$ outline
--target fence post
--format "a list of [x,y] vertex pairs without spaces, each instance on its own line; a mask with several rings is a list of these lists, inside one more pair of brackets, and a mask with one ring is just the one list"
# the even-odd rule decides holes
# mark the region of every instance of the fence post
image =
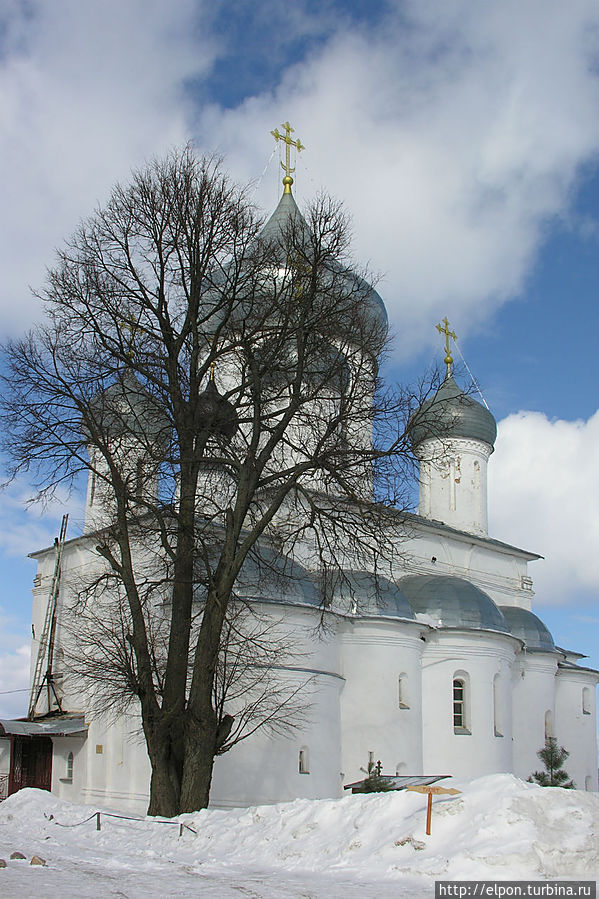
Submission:
[[179,825],[179,837],[181,837],[183,833],[184,825],[185,824],[181,823]]
[[97,812],[96,815],[96,830],[99,831],[101,830],[100,816],[100,812]]

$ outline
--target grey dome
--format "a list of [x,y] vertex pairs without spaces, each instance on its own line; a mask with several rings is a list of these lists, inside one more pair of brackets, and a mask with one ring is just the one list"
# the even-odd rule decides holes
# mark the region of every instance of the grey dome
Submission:
[[[309,243],[310,239],[310,233],[309,228],[296,203],[292,193],[283,193],[275,210],[266,223],[260,234],[260,240],[264,243],[269,243],[275,246],[280,242],[282,254],[285,250],[283,245],[286,233],[294,229]],[[332,267],[335,277],[341,276],[345,281],[349,295],[355,295],[358,302],[363,303],[367,313],[367,318],[369,325],[386,333],[388,326],[388,319],[386,310],[383,300],[375,289],[356,273],[337,265]],[[280,260],[286,263],[286,258]]]
[[367,572],[352,570],[344,570],[334,575],[332,581],[332,601],[334,605],[344,610],[354,609],[358,614],[374,616],[401,618],[415,620],[414,612],[407,598],[395,584],[387,578]]
[[426,400],[412,416],[409,427],[412,445],[416,447],[428,438],[443,437],[460,437],[479,440],[493,447],[497,433],[497,425],[494,417],[488,409],[461,390],[451,375],[448,375],[441,386],[432,397]]
[[532,651],[552,652],[556,650],[552,635],[540,618],[530,611],[524,608],[508,606],[500,606],[501,611],[508,625],[510,632],[525,643],[527,650]]
[[95,396],[89,404],[91,415],[99,426],[115,437],[136,436],[148,444],[165,441],[171,429],[170,421],[160,404],[143,386],[129,368],[117,375],[117,380],[108,388]]
[[235,582],[234,595],[238,598],[252,601],[266,600],[296,604],[307,604],[315,606],[320,605],[320,596],[312,577],[301,564],[269,547],[261,546],[255,556],[248,556]]
[[499,609],[490,597],[484,592],[465,579],[449,576],[414,575],[401,578],[400,586],[417,616],[427,623],[437,626],[468,629],[492,630],[504,633],[510,633],[507,622]]
[[238,429],[238,417],[236,411],[229,401],[220,395],[213,380],[210,380],[204,391],[198,396],[197,409],[197,427],[199,431],[206,430],[211,434],[229,439],[234,436]]

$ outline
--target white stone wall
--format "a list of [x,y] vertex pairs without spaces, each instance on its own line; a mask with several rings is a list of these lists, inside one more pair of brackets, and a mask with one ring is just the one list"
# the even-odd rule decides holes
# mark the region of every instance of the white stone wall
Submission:
[[482,441],[455,437],[442,439],[436,438],[423,441],[416,449],[420,463],[419,512],[424,518],[435,519],[455,528],[485,536],[488,532],[487,487],[487,466],[492,447]]
[[597,729],[595,688],[598,678],[592,672],[577,671],[567,668],[559,668],[555,680],[556,691],[555,702],[555,735],[559,745],[567,749],[570,754],[564,767],[579,789],[596,791],[598,787],[597,780]]
[[[343,674],[345,681],[341,695],[342,767],[345,783],[354,782],[364,777],[362,770],[368,767],[369,753],[373,753],[375,763],[380,760],[384,774],[409,773],[422,773],[422,742],[421,715],[422,703],[420,661],[424,645],[420,638],[423,627],[416,622],[358,618],[345,620],[342,629]],[[400,707],[399,680],[402,676],[402,703]]]
[[[512,740],[510,691],[508,687],[510,669],[519,642],[511,638],[489,632],[438,630],[428,636],[422,659],[423,728],[423,767],[426,774],[448,774],[459,777],[475,777],[499,771],[511,771],[511,746]],[[464,680],[466,687],[466,729],[458,731],[454,730],[453,709],[453,682],[456,677]],[[499,693],[501,700],[503,734],[497,735],[495,725],[493,683],[497,674],[500,679]]]
[[513,739],[513,774],[526,780],[533,771],[541,769],[542,765],[536,754],[545,744],[546,729],[555,733],[555,677],[557,669],[557,657],[554,653],[532,652],[521,652],[512,671]]

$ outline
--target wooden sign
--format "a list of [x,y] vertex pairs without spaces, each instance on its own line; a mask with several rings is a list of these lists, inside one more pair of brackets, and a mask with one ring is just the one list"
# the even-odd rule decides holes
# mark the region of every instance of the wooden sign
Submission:
[[436,795],[443,794],[448,794],[455,795],[460,793],[462,791],[452,788],[446,788],[439,786],[415,785],[408,785],[405,790]]
[[426,833],[427,835],[431,835],[432,798],[433,795],[456,795],[462,792],[453,788],[446,788],[438,786],[416,785],[409,785],[404,788],[408,791],[412,791],[424,794],[428,794],[427,810]]

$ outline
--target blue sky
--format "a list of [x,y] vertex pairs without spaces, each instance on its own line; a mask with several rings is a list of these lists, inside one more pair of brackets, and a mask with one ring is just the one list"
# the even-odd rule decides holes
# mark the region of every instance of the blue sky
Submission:
[[[248,186],[248,195],[268,214],[278,201],[281,175],[270,131],[289,118],[307,149],[298,159],[295,193],[300,205],[323,188],[342,200],[353,217],[355,256],[380,274],[379,286],[398,340],[386,374],[394,379],[411,380],[442,353],[435,324],[446,314],[459,335],[459,345],[500,425],[497,446],[490,463],[490,522],[493,535],[541,553],[546,559],[531,566],[537,611],[562,645],[587,653],[599,668],[599,513],[597,347],[599,336],[599,8],[594,0],[488,0],[419,0],[387,2],[224,2],[140,0],[5,0],[0,11],[0,156],[2,160],[0,336],[19,335],[42,314],[28,287],[41,285],[55,248],[134,166],[191,139],[200,151],[221,153],[232,176]],[[24,560],[27,552],[53,541],[64,508],[24,512],[29,485],[19,482],[0,494],[0,715],[23,713],[26,694],[2,692],[22,689],[26,678],[33,563]],[[68,501],[73,534],[81,514],[80,497]]]

